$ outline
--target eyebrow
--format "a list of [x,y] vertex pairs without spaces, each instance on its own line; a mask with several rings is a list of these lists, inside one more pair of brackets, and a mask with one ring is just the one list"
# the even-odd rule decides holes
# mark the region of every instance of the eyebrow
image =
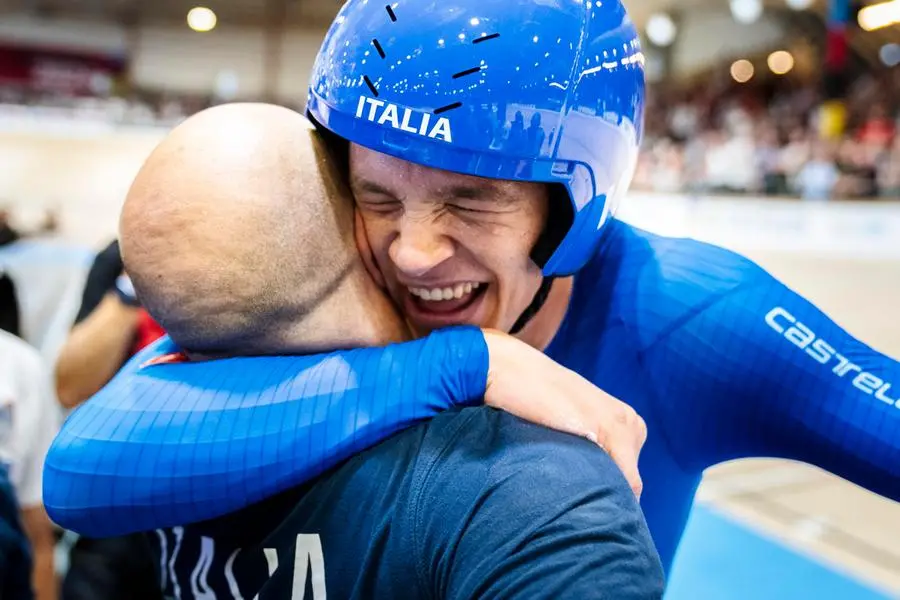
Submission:
[[444,198],[480,200],[489,195],[497,196],[496,187],[493,183],[488,183],[482,186],[464,185],[456,185],[441,189],[438,195]]
[[379,184],[365,179],[351,178],[351,188],[363,191],[391,196],[395,194],[390,190]]
[[[504,204],[513,201],[506,192],[491,181],[486,181],[480,185],[452,185],[440,188],[436,192],[435,197],[444,200],[456,199],[479,200],[490,199]],[[370,180],[354,177],[351,181],[351,187],[355,190],[396,197],[396,193],[382,185]]]

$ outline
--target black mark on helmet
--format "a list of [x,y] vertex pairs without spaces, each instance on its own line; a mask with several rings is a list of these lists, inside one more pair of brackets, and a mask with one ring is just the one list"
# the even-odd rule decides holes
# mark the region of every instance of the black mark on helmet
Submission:
[[473,40],[471,43],[476,44],[489,40],[499,37],[501,35],[498,33],[493,33],[495,34],[490,34]]
[[368,76],[364,74],[364,80],[366,84],[369,88],[372,93],[375,97],[378,97],[378,92],[375,86]]
[[384,51],[377,39],[373,39],[372,42],[376,50],[383,60],[386,56]]
[[453,103],[436,109],[432,112],[436,115],[453,110],[462,106],[462,102],[455,102]]
[[455,79],[481,71],[481,67],[475,67],[457,73],[451,76]]

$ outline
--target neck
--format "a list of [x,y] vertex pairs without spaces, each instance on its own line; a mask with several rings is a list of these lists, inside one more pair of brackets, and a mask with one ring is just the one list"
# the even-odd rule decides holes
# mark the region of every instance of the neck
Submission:
[[573,288],[573,277],[558,278],[554,283],[543,306],[537,313],[515,337],[537,349],[543,351],[548,347],[561,326],[568,308]]

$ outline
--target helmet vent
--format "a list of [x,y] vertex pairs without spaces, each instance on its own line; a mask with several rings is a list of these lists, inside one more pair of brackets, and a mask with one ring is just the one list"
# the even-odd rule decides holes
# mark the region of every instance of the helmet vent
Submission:
[[493,33],[473,40],[472,42],[473,44],[477,44],[486,41],[499,37],[501,35],[498,33]]
[[475,67],[453,74],[452,77],[454,79],[458,79],[458,78],[473,74],[481,71],[481,67]]
[[373,83],[367,75],[364,75],[363,77],[366,84],[374,96],[377,97],[379,96],[377,89]]
[[371,41],[373,45],[381,58],[383,59],[387,56],[386,55],[381,45],[376,38]]
[[433,112],[435,115],[450,111],[458,108],[462,106],[462,103],[457,101],[451,104],[435,109]]

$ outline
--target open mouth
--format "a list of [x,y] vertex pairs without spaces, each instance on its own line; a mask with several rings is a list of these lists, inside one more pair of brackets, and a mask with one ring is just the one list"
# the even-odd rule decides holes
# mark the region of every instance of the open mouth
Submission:
[[407,315],[414,321],[424,325],[433,327],[450,325],[467,322],[478,308],[489,284],[478,282],[458,283],[452,287],[434,288],[423,288],[411,287],[407,288],[406,303]]

